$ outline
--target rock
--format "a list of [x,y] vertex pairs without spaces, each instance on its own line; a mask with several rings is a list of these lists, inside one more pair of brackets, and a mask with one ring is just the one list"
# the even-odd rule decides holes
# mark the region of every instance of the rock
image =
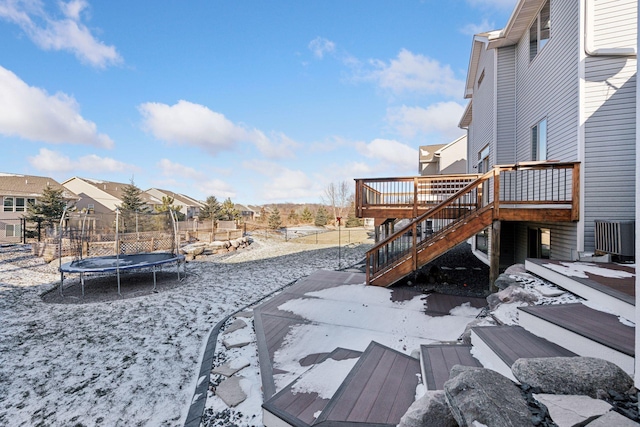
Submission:
[[240,319],[236,319],[229,327],[224,330],[223,335],[226,335],[243,328],[247,326],[246,322]]
[[538,387],[542,393],[555,394],[584,395],[597,398],[599,390],[610,390],[622,394],[628,391],[633,385],[633,379],[619,367],[611,362],[602,359],[586,357],[551,357],[543,358],[518,359],[512,366],[512,371],[516,379],[533,387]]
[[537,296],[528,292],[523,288],[517,285],[512,285],[496,293],[490,295],[486,298],[489,305],[490,310],[495,310],[501,303],[521,303],[532,304],[539,300]]
[[448,406],[444,395],[444,391],[440,390],[428,390],[424,396],[414,402],[400,420],[398,427],[420,427],[424,426],[447,427],[455,427],[458,425]]
[[205,248],[206,243],[193,243],[195,244],[190,244],[183,247],[179,250],[184,254],[194,256],[195,256],[199,255],[203,253]]
[[241,243],[242,242],[237,239],[233,240],[231,240],[230,243],[232,247],[236,248],[236,249],[240,247]]
[[246,311],[242,311],[235,314],[234,317],[239,318],[237,317],[248,318],[252,318],[253,316],[253,311],[248,311],[248,310]]
[[512,278],[508,275],[505,273],[501,274],[500,274],[494,283],[494,286],[501,290],[503,290],[513,285],[518,285],[518,283],[516,279]]
[[636,427],[640,426],[639,424],[624,416],[614,411],[610,411],[593,421],[586,425],[586,427],[613,427],[611,426],[620,427]]
[[445,397],[453,415],[460,426],[468,426],[473,425],[474,421],[492,427],[534,426],[531,420],[531,414],[518,386],[507,378],[492,370],[481,368],[464,370],[444,384]]
[[230,338],[223,340],[223,345],[228,349],[236,348],[240,348],[245,346],[251,343],[251,342],[248,338],[242,337],[230,337]]
[[210,243],[209,246],[214,249],[220,249],[225,248],[226,250],[227,244],[226,242],[218,241],[214,241]]
[[227,377],[230,377],[239,371],[250,365],[250,361],[243,357],[238,357],[240,358],[235,359],[224,364],[213,368],[212,371],[213,373],[223,375]]
[[576,425],[582,425],[606,413],[611,409],[611,405],[606,402],[586,396],[545,394],[533,394],[534,398],[546,406],[553,421],[560,427],[572,427]]
[[451,379],[457,376],[463,372],[476,369],[482,369],[482,368],[463,365],[456,364],[451,368],[450,372],[449,379]]
[[229,251],[227,252],[232,252],[237,251],[237,248],[233,246],[230,246],[227,250]]
[[463,344],[470,345],[471,343],[471,329],[476,326],[487,325],[490,323],[486,318],[476,318],[467,324],[463,333],[460,338],[460,339]]
[[504,274],[508,276],[514,274],[518,274],[527,273],[526,269],[524,264],[516,264],[509,266],[504,272]]
[[231,376],[220,383],[220,384],[215,390],[216,395],[224,401],[227,406],[232,407],[236,406],[244,401],[247,397],[240,385],[240,381],[242,377]]

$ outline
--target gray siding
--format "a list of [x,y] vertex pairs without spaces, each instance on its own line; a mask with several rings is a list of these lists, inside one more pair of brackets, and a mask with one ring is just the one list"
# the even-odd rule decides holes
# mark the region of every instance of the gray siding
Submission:
[[516,236],[515,258],[517,263],[522,263],[528,256],[528,228],[546,228],[550,229],[551,243],[551,259],[566,260],[571,260],[575,255],[577,240],[577,227],[575,223],[517,223],[515,234]]
[[[585,108],[585,140],[583,174],[585,188],[583,218],[585,222],[585,251],[594,251],[594,220],[600,219],[613,220],[629,220],[635,218],[635,166],[636,78],[637,60],[633,58],[600,56],[585,58],[584,104]],[[595,1],[593,10],[595,21],[594,48],[631,47],[637,39],[636,14],[637,2],[632,0],[619,0],[614,2]]]
[[530,128],[541,120],[547,117],[547,158],[551,160],[572,161],[577,160],[577,140],[579,85],[579,0],[551,1],[551,38],[532,61],[529,61],[529,34],[527,30],[517,46],[516,58],[517,88],[516,106],[517,112],[516,124],[517,146],[516,161],[527,161],[532,159],[530,140]]
[[[469,139],[468,143],[469,149],[469,159],[468,161],[470,174],[479,172],[475,167],[478,161],[478,152],[488,144],[492,144],[494,139],[494,127],[495,123],[494,104],[495,71],[494,68],[494,50],[483,50],[480,57],[477,74],[474,80],[475,81],[473,98],[472,123],[470,127]],[[495,150],[492,145],[490,152],[490,165],[495,165]],[[479,88],[478,86],[478,79],[484,71],[484,78]]]
[[516,162],[515,151],[516,95],[516,86],[515,88],[516,76],[515,67],[516,51],[514,46],[511,46],[497,49],[497,71],[497,137],[495,149],[496,155],[496,164],[511,164]]

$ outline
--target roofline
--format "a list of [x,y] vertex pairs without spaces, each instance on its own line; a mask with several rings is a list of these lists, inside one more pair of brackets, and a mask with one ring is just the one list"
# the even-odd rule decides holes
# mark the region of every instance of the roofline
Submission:
[[507,23],[502,31],[500,31],[499,35],[491,40],[489,48],[493,48],[514,45],[518,42],[525,32],[523,31],[514,32],[514,28],[523,21],[527,24],[525,26],[527,30],[530,23],[535,15],[529,15],[530,12],[525,13],[524,10],[536,10],[536,15],[546,0],[519,0],[514,9]]
[[458,125],[458,127],[462,128],[463,129],[467,129],[471,122],[472,118],[472,98],[467,105]]

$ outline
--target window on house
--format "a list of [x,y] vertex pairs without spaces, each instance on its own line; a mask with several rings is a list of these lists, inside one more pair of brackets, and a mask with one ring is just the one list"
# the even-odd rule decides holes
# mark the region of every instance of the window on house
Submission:
[[14,199],[11,197],[4,197],[4,211],[7,212],[13,212],[14,208]]
[[475,238],[476,242],[476,250],[477,250],[485,254],[488,254],[488,244],[489,236],[488,229],[484,229],[484,230],[477,234],[476,234]]
[[532,156],[532,160],[537,161],[543,161],[547,160],[547,119],[545,118],[539,122],[531,128],[531,138]]
[[95,209],[95,204],[89,203],[91,204],[87,204],[87,207],[88,213],[93,214]]
[[534,258],[550,259],[550,229],[546,228],[530,228],[528,234],[528,257]]
[[534,59],[538,53],[547,43],[550,37],[550,26],[551,22],[550,17],[550,1],[547,0],[540,11],[537,15],[529,30],[530,58],[530,62]]
[[15,198],[15,211],[18,212],[24,212],[25,210],[25,199],[23,198]]
[[477,165],[478,173],[484,173],[488,171],[489,167],[489,144],[482,149],[482,150],[478,152],[478,163]]
[[11,224],[5,224],[5,236],[8,237],[20,237],[21,235],[21,226],[18,224],[15,225]]

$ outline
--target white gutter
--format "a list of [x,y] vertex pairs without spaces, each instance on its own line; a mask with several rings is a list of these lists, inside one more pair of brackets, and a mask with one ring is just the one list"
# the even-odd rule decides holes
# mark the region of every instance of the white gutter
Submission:
[[625,48],[604,48],[596,49],[594,46],[594,40],[592,32],[595,24],[593,14],[593,4],[594,0],[585,0],[585,18],[584,41],[584,49],[587,55],[592,56],[637,56],[637,51],[635,47]]

